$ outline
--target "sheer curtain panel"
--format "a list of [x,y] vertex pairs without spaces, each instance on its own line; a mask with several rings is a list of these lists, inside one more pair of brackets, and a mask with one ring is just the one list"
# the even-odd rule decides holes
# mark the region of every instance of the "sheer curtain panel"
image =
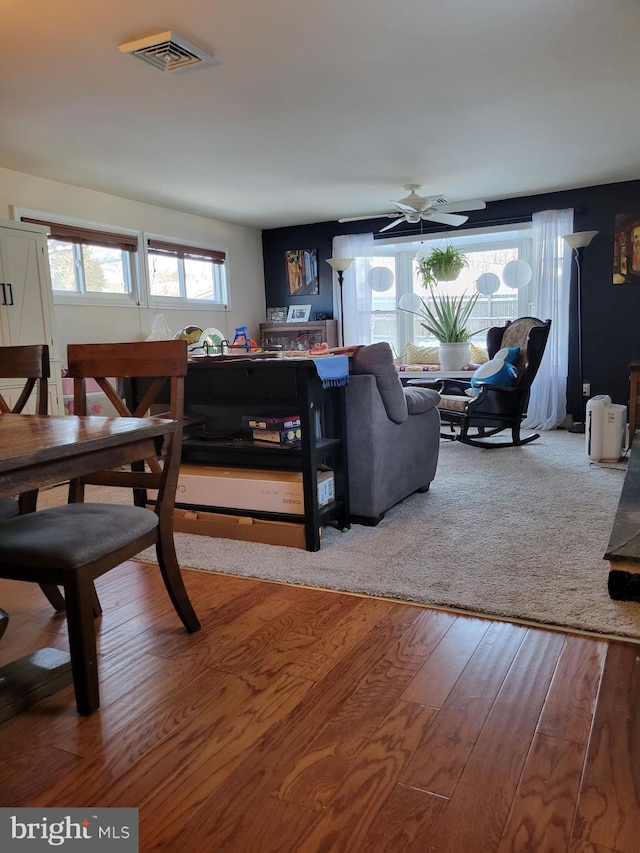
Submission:
[[[372,343],[372,324],[371,320],[372,294],[368,274],[371,264],[370,256],[373,252],[373,233],[335,236],[332,245],[333,258],[354,258],[354,261],[344,274],[343,281],[344,331],[346,345],[367,344]],[[333,275],[333,293],[334,315],[340,322],[340,297],[337,275]]]
[[524,428],[548,430],[553,429],[562,423],[566,416],[566,390],[568,371],[569,305],[571,265],[571,251],[562,236],[573,231],[573,209],[543,211],[533,215],[533,241],[532,262],[535,285],[533,314],[541,320],[551,319],[551,330],[544,356],[532,387],[526,418],[522,424]]

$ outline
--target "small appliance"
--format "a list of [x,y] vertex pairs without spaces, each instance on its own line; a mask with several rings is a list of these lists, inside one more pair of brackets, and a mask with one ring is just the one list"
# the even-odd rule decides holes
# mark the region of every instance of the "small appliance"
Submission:
[[587,401],[585,424],[585,447],[587,454],[592,461],[618,461],[626,444],[627,406],[612,403],[610,396],[606,395],[596,395]]

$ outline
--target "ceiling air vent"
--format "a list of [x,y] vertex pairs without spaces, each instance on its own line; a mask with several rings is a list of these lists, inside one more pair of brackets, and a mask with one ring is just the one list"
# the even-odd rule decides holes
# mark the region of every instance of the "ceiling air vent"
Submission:
[[119,50],[124,53],[133,54],[154,67],[164,72],[177,70],[198,64],[212,62],[214,58],[205,52],[171,31],[165,31],[145,38],[119,45]]

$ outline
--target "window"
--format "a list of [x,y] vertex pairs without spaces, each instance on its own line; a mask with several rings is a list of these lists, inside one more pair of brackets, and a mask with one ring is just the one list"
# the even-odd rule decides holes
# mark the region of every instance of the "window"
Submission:
[[74,302],[103,301],[109,304],[137,304],[138,292],[135,260],[138,247],[138,239],[136,234],[125,234],[23,217],[22,221],[49,226],[48,249],[53,291],[56,301]]
[[225,306],[228,302],[225,260],[225,253],[217,249],[190,246],[157,239],[149,238],[147,242],[148,256],[150,296],[155,304],[169,306],[178,299],[201,303],[207,302],[210,307]]
[[48,249],[54,302],[73,304],[98,304],[114,306],[146,306],[174,308],[199,306],[214,309],[227,308],[229,301],[227,277],[226,252],[217,247],[186,244],[166,238],[151,238],[141,232],[128,232],[108,226],[92,226],[85,222],[78,224],[72,220],[50,221],[36,211],[13,209],[22,221],[49,227]]
[[501,276],[506,264],[514,260],[530,260],[530,227],[516,225],[510,230],[479,233],[448,233],[446,237],[411,242],[373,241],[366,257],[357,258],[356,280],[367,283],[357,298],[357,314],[358,342],[364,343],[388,340],[397,355],[401,355],[409,342],[421,345],[434,345],[438,342],[421,326],[419,317],[398,308],[399,299],[406,293],[414,293],[427,302],[431,301],[418,270],[417,257],[419,253],[428,255],[432,248],[444,248],[448,242],[466,254],[468,265],[455,282],[439,282],[438,292],[458,296],[465,293],[470,297],[476,292],[476,282],[485,273],[493,273],[499,279],[499,287],[493,294],[480,296],[475,305],[469,326],[473,343],[485,344],[486,329],[532,312],[532,283],[520,289],[509,288]]

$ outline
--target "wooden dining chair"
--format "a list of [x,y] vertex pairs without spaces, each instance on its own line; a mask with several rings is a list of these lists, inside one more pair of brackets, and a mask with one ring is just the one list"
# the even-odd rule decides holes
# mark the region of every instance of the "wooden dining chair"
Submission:
[[[27,408],[35,414],[44,415],[48,414],[48,380],[50,376],[49,350],[47,344],[37,344],[9,347],[0,347],[0,380],[10,380],[11,384],[4,387],[16,392],[16,397],[11,397],[9,391],[0,388],[0,414],[13,413],[22,414]],[[0,499],[0,520],[35,511],[37,506],[38,490],[33,490],[14,497],[7,497]],[[65,607],[64,600],[57,587],[50,585],[42,585],[42,590],[56,611],[62,611]],[[34,400],[34,406],[27,405]]]
[[[86,379],[95,379],[120,416],[143,417],[156,399],[168,391],[166,416],[178,422],[177,430],[167,434],[157,455],[145,460],[144,470],[117,470],[99,472],[70,483],[70,503],[0,521],[0,577],[62,586],[65,598],[72,670],[78,713],[88,716],[99,707],[99,693],[94,616],[94,580],[154,544],[164,583],[174,607],[187,631],[198,631],[200,624],[186,592],[175,551],[173,536],[173,510],[181,453],[184,392],[184,380],[187,369],[187,342],[183,340],[111,344],[72,345],[68,347],[68,374],[74,378],[75,413],[86,413]],[[84,486],[88,483],[132,489],[156,489],[157,497],[154,509],[129,504],[85,503],[83,499]],[[145,377],[151,381],[140,405],[130,413],[109,377]]]

